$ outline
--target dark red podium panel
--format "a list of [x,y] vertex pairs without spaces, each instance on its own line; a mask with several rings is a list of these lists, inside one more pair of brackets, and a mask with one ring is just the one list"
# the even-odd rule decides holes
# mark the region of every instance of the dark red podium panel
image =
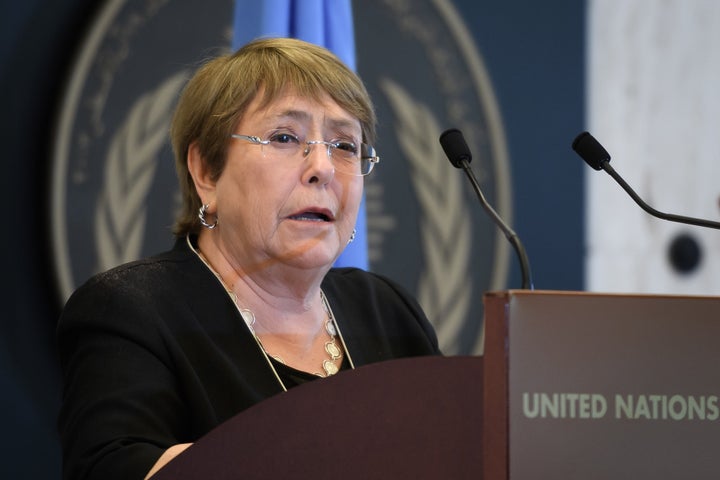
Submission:
[[482,479],[482,400],[483,368],[482,357],[460,357],[418,357],[378,363],[343,372],[333,377],[303,385],[253,406],[210,432],[153,476],[153,480],[332,478],[347,480],[375,478],[412,479]]
[[513,290],[485,293],[484,408],[484,478],[488,480],[583,479],[647,479],[720,479],[720,296],[695,296]]

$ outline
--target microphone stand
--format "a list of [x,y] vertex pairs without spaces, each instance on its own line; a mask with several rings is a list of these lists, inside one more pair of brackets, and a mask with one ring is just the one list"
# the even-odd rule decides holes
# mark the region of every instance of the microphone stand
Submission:
[[531,277],[531,273],[527,255],[523,245],[518,236],[500,217],[486,200],[478,182],[466,158],[460,158],[457,162],[466,174],[472,184],[473,188],[479,199],[482,206],[499,227],[515,250],[519,259],[520,263],[522,278],[522,289],[534,289]]
[[708,220],[667,213],[659,211],[649,205],[639,197],[636,193],[622,178],[606,160],[601,166],[629,195],[643,210],[656,217],[667,220],[681,223],[717,229],[720,229],[720,223]]
[[573,150],[592,168],[596,170],[604,170],[620,185],[639,206],[648,213],[659,218],[680,223],[717,229],[720,229],[720,223],[704,219],[666,213],[658,211],[646,203],[624,180],[614,169],[610,164],[610,155],[598,141],[588,132],[581,132],[574,140],[572,144]]

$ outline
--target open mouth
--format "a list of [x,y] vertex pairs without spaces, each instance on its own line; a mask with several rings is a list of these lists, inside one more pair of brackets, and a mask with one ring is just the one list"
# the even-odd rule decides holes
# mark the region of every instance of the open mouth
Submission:
[[289,218],[293,220],[307,221],[324,222],[329,222],[333,219],[327,214],[320,212],[309,211],[307,212],[303,212],[296,214],[290,216]]

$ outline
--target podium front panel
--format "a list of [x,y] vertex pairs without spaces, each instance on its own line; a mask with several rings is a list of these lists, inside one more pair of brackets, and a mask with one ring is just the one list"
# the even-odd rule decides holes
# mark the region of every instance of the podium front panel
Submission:
[[720,298],[706,297],[601,295],[560,292],[512,292],[505,297],[505,318],[486,328],[504,330],[504,356],[485,357],[486,379],[492,378],[488,371],[503,361],[506,377],[507,477],[516,480],[544,478],[581,478],[585,479],[632,478],[674,479],[681,478],[720,478]]

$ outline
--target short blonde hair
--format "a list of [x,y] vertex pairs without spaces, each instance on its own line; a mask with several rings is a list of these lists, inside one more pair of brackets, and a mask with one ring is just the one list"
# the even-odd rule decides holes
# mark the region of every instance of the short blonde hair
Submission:
[[264,38],[250,42],[233,54],[217,57],[205,63],[189,81],[180,97],[171,125],[171,138],[182,197],[182,206],[174,227],[174,233],[179,236],[198,232],[201,227],[197,214],[201,203],[187,165],[187,156],[190,145],[195,142],[214,179],[219,178],[224,169],[228,143],[248,106],[261,91],[263,96],[261,107],[266,106],[285,90],[291,88],[301,95],[319,100],[326,93],[341,107],[360,121],[364,143],[374,144],[376,118],[371,100],[360,78],[327,49],[297,39],[281,38]]

